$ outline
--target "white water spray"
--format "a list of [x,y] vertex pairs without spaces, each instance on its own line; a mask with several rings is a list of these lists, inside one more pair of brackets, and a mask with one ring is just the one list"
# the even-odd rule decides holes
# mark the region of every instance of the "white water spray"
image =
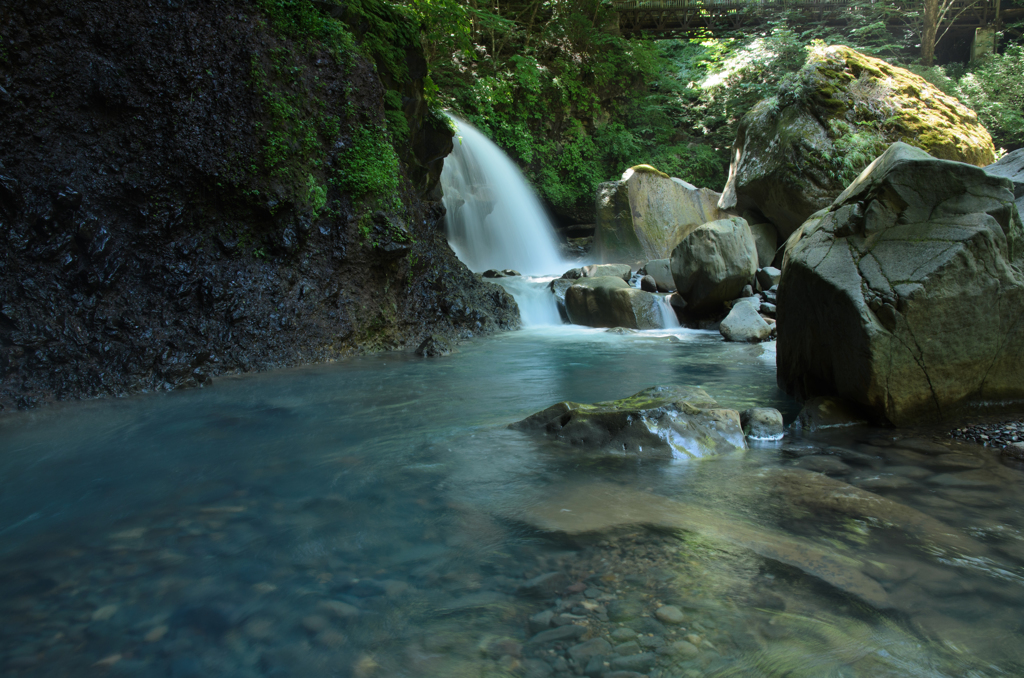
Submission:
[[458,133],[453,152],[445,159],[441,180],[447,214],[446,221],[448,240],[458,257],[473,271],[480,272],[490,269],[514,269],[527,276],[559,275],[572,266],[559,256],[557,240],[553,227],[536,195],[512,160],[483,134],[465,121],[449,115],[456,125]]

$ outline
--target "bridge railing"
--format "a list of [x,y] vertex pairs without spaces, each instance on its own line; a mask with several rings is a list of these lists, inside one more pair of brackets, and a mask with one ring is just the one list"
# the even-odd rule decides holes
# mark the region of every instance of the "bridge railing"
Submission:
[[[786,10],[843,11],[855,4],[852,0],[613,0],[613,5],[619,10],[652,10],[731,11],[779,11]],[[955,16],[965,10],[972,14],[988,11],[993,16],[997,0],[955,0],[949,15]]]

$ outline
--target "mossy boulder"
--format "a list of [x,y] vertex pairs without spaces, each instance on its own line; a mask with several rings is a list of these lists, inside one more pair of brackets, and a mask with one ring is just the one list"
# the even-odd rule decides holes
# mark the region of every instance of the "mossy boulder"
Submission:
[[993,141],[973,111],[915,74],[841,45],[812,49],[805,66],[797,74],[783,80],[776,95],[760,102],[741,121],[734,146],[729,179],[718,207],[737,212],[756,208],[775,224],[782,238],[786,238],[814,212],[828,206],[858,174],[893,142],[901,141],[924,150],[936,158],[986,166],[995,160]]
[[677,178],[673,178],[649,165],[638,165],[627,170],[620,181],[603,183],[599,187],[596,204],[595,250],[602,261],[633,261],[668,258],[676,245],[699,225],[729,216],[718,210],[719,194],[707,188],[698,188]]
[[817,396],[839,396],[899,426],[921,420],[947,420],[961,414],[967,405],[1024,403],[1024,234],[1009,181],[967,164],[937,159],[907,144],[896,143],[872,164],[828,209],[814,215],[789,239],[778,290],[778,383],[789,393],[803,402]]
[[677,386],[664,386],[646,389],[628,398],[591,404],[561,402],[511,425],[513,429],[538,432],[577,448],[589,456],[598,457],[649,459],[695,458],[746,449],[738,411],[723,408],[703,389]]
[[606,328],[621,327],[633,329],[659,329],[665,326],[660,300],[655,294],[631,287],[618,276],[593,277],[581,278],[565,291],[564,303],[569,321],[574,324]]

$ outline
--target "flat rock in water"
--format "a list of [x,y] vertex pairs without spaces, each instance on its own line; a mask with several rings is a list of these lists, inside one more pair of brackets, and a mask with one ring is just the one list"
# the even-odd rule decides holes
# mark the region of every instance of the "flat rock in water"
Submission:
[[833,475],[843,475],[850,472],[851,468],[836,457],[829,455],[810,455],[801,458],[795,465],[806,470]]
[[980,553],[984,551],[981,545],[954,528],[913,508],[824,475],[801,469],[790,468],[761,471],[766,492],[780,494],[790,503],[802,505],[817,511],[824,511],[861,518],[872,518],[882,523],[899,529],[923,542],[932,542],[938,545],[959,550],[965,553]]
[[[574,535],[599,533],[629,526],[643,525],[668,530],[684,530],[746,549],[764,558],[788,565],[825,582],[879,609],[891,608],[886,591],[875,581],[862,573],[863,563],[848,556],[835,554],[823,546],[760,526],[728,518],[722,513],[609,483],[592,482],[566,485],[513,516],[539,530]],[[828,479],[823,476],[800,470],[801,474]]]
[[514,429],[539,432],[577,448],[588,456],[645,459],[697,458],[746,449],[738,412],[722,408],[702,389],[673,386],[649,388],[625,399],[591,404],[561,402],[509,426]]

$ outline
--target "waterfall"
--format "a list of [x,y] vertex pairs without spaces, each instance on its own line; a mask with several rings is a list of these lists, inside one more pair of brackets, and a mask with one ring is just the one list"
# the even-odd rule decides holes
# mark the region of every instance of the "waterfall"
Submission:
[[446,221],[448,240],[459,259],[476,273],[491,269],[513,269],[530,276],[559,275],[571,266],[559,254],[555,232],[539,200],[517,167],[505,153],[482,133],[463,120],[449,116],[457,126],[458,133],[453,152],[445,159],[441,180],[447,214]]

